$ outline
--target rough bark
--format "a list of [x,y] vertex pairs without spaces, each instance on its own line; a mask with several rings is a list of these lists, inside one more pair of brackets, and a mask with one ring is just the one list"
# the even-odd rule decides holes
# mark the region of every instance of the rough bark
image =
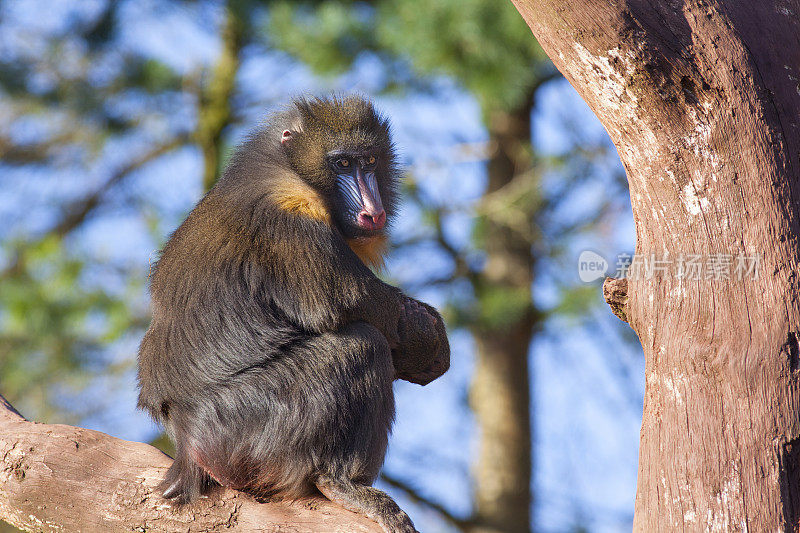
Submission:
[[599,117],[616,146],[627,172],[637,236],[637,254],[662,256],[759,257],[758,277],[714,276],[706,270],[700,280],[659,270],[628,278],[626,317],[642,343],[646,360],[646,387],[634,525],[635,531],[796,531],[800,525],[800,436],[798,338],[800,323],[797,270],[800,257],[800,4],[795,0],[674,0],[670,1],[512,0],[549,56]]
[[[512,225],[488,213],[483,223],[486,256],[486,266],[475,285],[479,301],[505,295],[518,304],[500,324],[492,320],[482,321],[472,329],[477,349],[477,363],[471,389],[471,404],[480,430],[480,451],[474,470],[474,515],[471,522],[475,524],[471,531],[483,533],[521,533],[530,531],[531,485],[531,429],[530,384],[528,362],[534,315],[530,306],[533,263],[530,238],[519,234]],[[488,164],[488,185],[486,195],[502,194],[516,178],[525,179],[531,168],[530,118],[532,98],[520,108],[510,113],[497,112],[490,117],[489,132],[492,151]],[[528,220],[521,225],[529,230],[532,223]]]
[[120,531],[165,532],[258,531],[303,533],[348,532],[376,533],[382,531],[375,523],[322,499],[305,500],[291,504],[278,502],[259,503],[245,494],[226,489],[187,508],[175,510],[153,490],[171,463],[170,458],[149,445],[117,439],[99,432],[70,426],[42,424],[26,421],[0,396],[0,519],[27,531],[113,532]]
[[615,278],[605,278],[603,285],[603,295],[606,302],[617,317],[622,321],[627,322],[627,316],[628,296],[627,291],[628,283],[626,278],[617,279]]

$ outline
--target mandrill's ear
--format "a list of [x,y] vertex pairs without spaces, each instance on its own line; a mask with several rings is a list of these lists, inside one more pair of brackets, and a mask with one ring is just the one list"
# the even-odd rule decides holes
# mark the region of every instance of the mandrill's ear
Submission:
[[292,131],[287,129],[282,132],[281,138],[280,143],[281,141],[281,145],[286,146],[290,143],[291,140],[293,135]]

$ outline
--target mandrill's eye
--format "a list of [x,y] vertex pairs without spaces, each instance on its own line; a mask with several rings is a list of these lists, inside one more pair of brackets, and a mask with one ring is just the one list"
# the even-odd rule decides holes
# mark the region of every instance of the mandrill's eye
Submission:
[[351,165],[349,159],[345,158],[341,158],[337,160],[337,163],[340,167],[347,168]]
[[368,164],[371,165],[375,164],[376,160],[375,156],[370,156],[367,161]]

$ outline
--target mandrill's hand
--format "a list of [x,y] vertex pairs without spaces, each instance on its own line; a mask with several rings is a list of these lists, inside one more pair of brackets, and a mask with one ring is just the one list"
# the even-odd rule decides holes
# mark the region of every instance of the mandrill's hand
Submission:
[[403,304],[398,330],[400,344],[393,352],[393,361],[397,378],[421,385],[425,385],[442,375],[449,368],[450,360],[450,350],[446,332],[442,318],[434,308],[426,304],[410,298],[406,298]]

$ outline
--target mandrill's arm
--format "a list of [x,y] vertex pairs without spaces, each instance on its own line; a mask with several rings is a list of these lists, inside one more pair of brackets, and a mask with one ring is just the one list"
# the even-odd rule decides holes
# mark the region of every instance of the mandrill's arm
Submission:
[[361,261],[349,247],[339,233],[325,221],[285,211],[277,211],[270,218],[265,228],[269,235],[263,241],[268,248],[265,255],[267,275],[265,288],[271,301],[294,322],[307,330],[315,332],[333,331],[353,321],[365,321],[381,331],[391,346],[396,347],[400,344],[399,329],[406,298],[400,290],[381,281]]
[[308,330],[318,332],[335,330],[350,322],[363,321],[375,326],[385,337],[392,348],[395,369],[399,378],[425,385],[442,374],[449,368],[449,346],[442,318],[432,307],[407,297],[400,290],[381,281],[355,254],[340,235],[324,218],[280,210],[273,212],[264,228],[268,235],[263,241],[268,246],[266,267],[269,275],[265,285],[271,301],[294,322]]

